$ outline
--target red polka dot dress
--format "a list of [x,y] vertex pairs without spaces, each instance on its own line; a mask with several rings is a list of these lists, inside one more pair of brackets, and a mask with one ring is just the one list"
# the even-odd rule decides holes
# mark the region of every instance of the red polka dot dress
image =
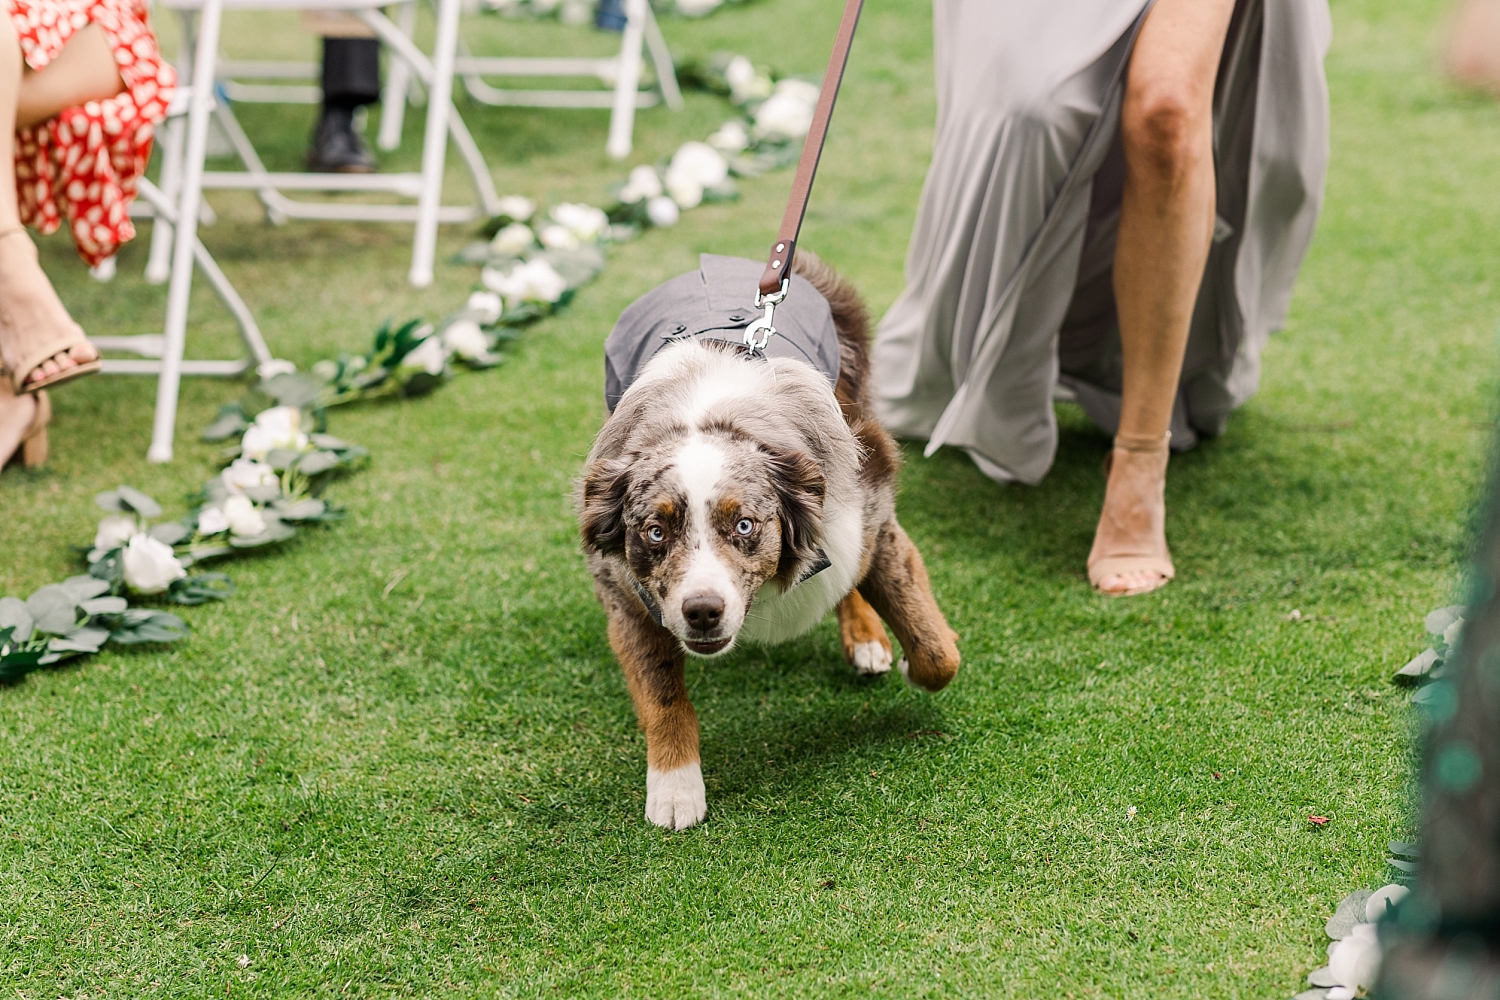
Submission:
[[27,65],[41,72],[79,29],[92,22],[103,29],[126,89],[112,98],[67,109],[49,121],[16,132],[15,170],[21,221],[45,234],[56,231],[66,220],[80,255],[91,265],[98,265],[136,234],[127,212],[149,159],[154,127],[163,120],[177,81],[172,67],[163,60],[150,27],[145,3],[131,0],[0,0],[7,5]]

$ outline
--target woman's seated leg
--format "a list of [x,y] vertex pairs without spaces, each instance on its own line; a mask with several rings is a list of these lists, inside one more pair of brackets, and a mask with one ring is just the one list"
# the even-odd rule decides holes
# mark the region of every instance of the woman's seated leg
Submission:
[[9,17],[0,20],[0,112],[0,361],[10,377],[21,376],[23,386],[41,383],[76,366],[97,360],[99,354],[67,312],[38,263],[36,249],[22,227],[19,218],[14,167],[16,129],[39,125],[67,108],[114,96],[125,87],[103,31],[91,23],[78,31],[42,71],[31,71],[22,61],[19,41]]

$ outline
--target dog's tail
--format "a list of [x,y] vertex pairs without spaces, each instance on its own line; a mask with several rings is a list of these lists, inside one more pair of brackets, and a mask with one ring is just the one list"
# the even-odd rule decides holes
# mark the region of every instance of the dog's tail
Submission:
[[870,317],[862,299],[852,284],[814,254],[798,247],[792,270],[813,285],[829,303],[840,343],[840,374],[837,394],[842,402],[864,403],[868,385],[870,365],[869,354]]

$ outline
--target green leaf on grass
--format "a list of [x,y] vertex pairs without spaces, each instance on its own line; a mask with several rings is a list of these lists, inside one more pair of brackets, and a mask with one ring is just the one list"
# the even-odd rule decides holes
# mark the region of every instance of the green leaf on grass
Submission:
[[108,582],[92,575],[78,575],[66,579],[59,585],[67,590],[80,603],[107,593],[110,587]]
[[253,548],[276,543],[295,537],[296,530],[279,519],[266,518],[266,526],[265,530],[254,536],[242,538],[236,537],[230,539],[230,544],[236,548]]
[[202,604],[212,600],[223,600],[233,595],[235,589],[229,577],[221,573],[202,573],[192,575],[175,581],[169,589],[168,596],[177,603],[190,606]]
[[268,503],[280,498],[282,495],[280,485],[267,485],[248,487],[243,490],[245,496],[258,503]]
[[115,491],[121,502],[125,504],[129,510],[149,519],[161,516],[162,508],[154,499],[140,491],[125,485],[119,485]]
[[82,601],[79,606],[83,613],[91,617],[97,615],[122,613],[129,606],[127,601],[124,597],[110,596],[103,596]]
[[88,626],[76,629],[64,636],[52,639],[47,646],[50,652],[69,652],[88,653],[97,652],[110,637],[112,631],[106,628]]
[[296,462],[296,470],[306,476],[311,477],[336,469],[340,463],[340,458],[334,451],[319,450],[305,453]]
[[240,436],[249,425],[240,404],[236,402],[221,406],[213,423],[201,433],[201,439],[206,442],[214,443]]
[[77,626],[77,602],[67,588],[55,584],[42,587],[27,599],[26,608],[35,620],[35,631],[56,635],[65,634]]
[[278,509],[283,519],[291,521],[301,521],[312,520],[322,517],[327,509],[327,505],[323,500],[309,498],[282,506],[278,504]]
[[164,522],[152,527],[148,533],[152,537],[170,546],[179,544],[192,536],[192,530],[180,522]]
[[15,597],[8,596],[0,599],[0,630],[9,630],[0,634],[6,634],[6,639],[0,642],[11,641],[22,643],[31,638],[35,625],[35,620],[26,603]]
[[269,379],[262,380],[260,388],[282,405],[303,409],[313,405],[322,393],[325,382],[311,374],[290,372],[278,374]]
[[186,637],[190,631],[181,619],[169,613],[152,609],[131,609],[122,619],[122,623],[110,634],[110,641],[128,645],[150,642],[172,642]]

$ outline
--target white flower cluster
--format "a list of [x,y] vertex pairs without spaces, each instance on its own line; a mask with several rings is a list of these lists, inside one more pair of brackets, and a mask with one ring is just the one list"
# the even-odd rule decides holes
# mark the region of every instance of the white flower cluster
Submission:
[[755,131],[758,136],[770,139],[794,140],[806,136],[811,126],[819,95],[819,87],[806,81],[794,79],[784,79],[776,84],[774,91],[754,112]]
[[525,303],[556,304],[567,290],[567,281],[545,260],[539,258],[515,264],[505,272],[496,267],[485,267],[481,274],[481,281],[488,289],[503,297],[506,307],[515,308]]
[[253,424],[244,432],[241,443],[241,456],[260,462],[273,450],[289,450],[299,452],[306,450],[310,444],[308,434],[302,430],[302,411],[289,406],[277,406],[263,411],[257,415]]
[[175,580],[186,577],[186,569],[176,557],[171,546],[147,534],[138,517],[125,514],[110,514],[100,520],[94,541],[94,549],[101,553],[116,549],[121,550],[121,565],[126,585],[134,592],[141,595],[153,595],[165,592]]
[[[1391,883],[1370,894],[1359,907],[1359,897],[1365,893],[1351,894],[1329,924],[1329,935],[1344,932],[1329,945],[1327,967],[1316,971],[1311,978],[1316,983],[1328,985],[1327,1000],[1353,1000],[1364,995],[1373,987],[1379,972],[1382,956],[1376,925],[1410,893],[1406,886]],[[1344,911],[1351,904],[1355,904],[1356,912],[1345,915]],[[1347,916],[1341,923],[1340,916]]]

